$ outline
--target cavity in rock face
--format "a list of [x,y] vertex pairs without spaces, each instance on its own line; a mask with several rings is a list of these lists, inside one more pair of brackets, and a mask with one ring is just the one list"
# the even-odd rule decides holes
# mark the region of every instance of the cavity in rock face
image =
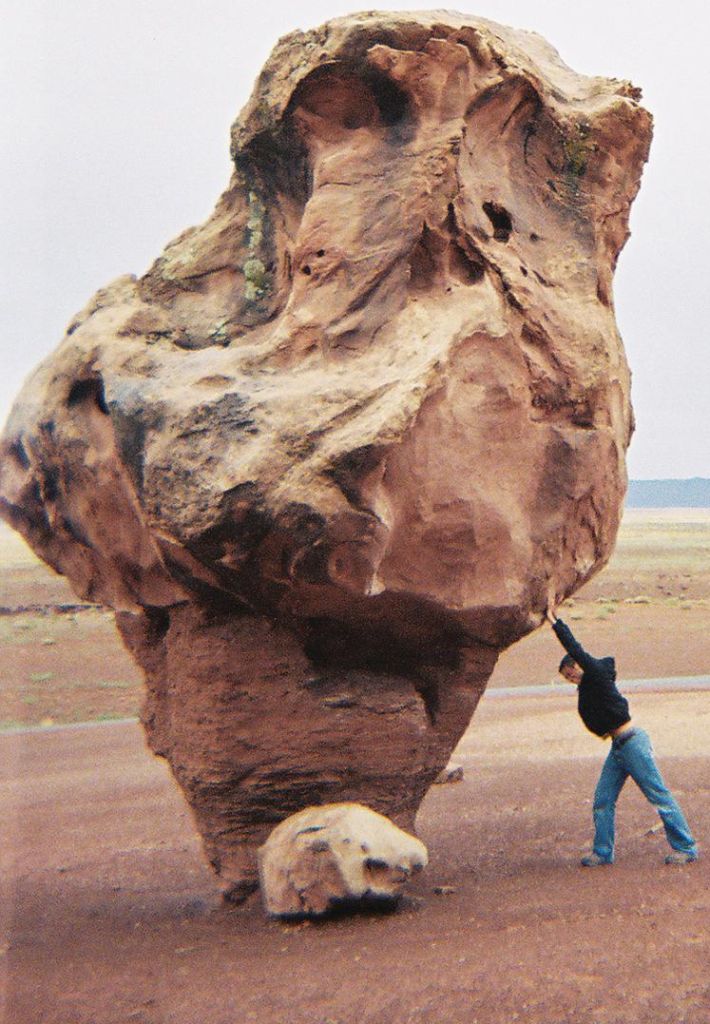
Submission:
[[500,651],[538,625],[549,595],[568,596],[606,562],[613,547],[626,481],[624,455],[632,429],[628,372],[612,309],[612,277],[650,141],[651,122],[629,83],[575,75],[540,37],[453,13],[358,14],[279,42],[232,132],[234,175],[209,221],[173,241],[143,278],[122,277],[94,297],[19,396],[4,435],[0,476],[1,512],[82,596],[114,607],[121,635],[145,671],[148,693],[143,718],[152,749],[167,758],[193,809],[212,863],[235,899],[257,885],[255,851],[278,821],[309,804],[358,800],[411,829],[418,805],[466,727]]

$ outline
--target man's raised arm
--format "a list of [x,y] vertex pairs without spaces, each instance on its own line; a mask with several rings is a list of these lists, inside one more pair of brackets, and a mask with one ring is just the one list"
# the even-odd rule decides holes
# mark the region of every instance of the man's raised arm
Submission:
[[558,639],[567,652],[583,670],[594,670],[598,663],[594,657],[585,651],[581,645],[576,639],[567,625],[557,617],[553,607],[547,606],[546,617],[550,623]]

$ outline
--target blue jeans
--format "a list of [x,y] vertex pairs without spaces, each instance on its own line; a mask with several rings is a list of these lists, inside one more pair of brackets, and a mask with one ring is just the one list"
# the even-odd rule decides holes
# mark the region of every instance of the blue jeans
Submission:
[[593,811],[595,827],[594,853],[604,861],[612,863],[614,855],[615,823],[616,802],[626,779],[630,776],[660,816],[669,843],[674,850],[697,856],[697,847],[680,807],[666,786],[656,765],[649,736],[643,729],[635,729],[633,735],[620,744],[625,734],[612,739],[612,746],[603,766],[595,792]]

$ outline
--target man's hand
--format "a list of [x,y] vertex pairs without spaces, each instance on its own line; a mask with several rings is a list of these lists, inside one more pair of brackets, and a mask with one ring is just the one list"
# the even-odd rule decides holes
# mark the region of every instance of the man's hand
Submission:
[[549,605],[546,610],[546,617],[550,624],[554,625],[557,620],[554,607],[551,605]]

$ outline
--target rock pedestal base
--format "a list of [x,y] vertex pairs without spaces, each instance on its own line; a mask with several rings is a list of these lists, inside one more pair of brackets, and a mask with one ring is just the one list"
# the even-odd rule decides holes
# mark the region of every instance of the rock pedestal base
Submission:
[[[119,615],[117,622],[126,643],[146,672],[148,694],[142,717],[152,751],[167,759],[192,808],[210,862],[223,882],[225,895],[238,902],[258,886],[256,851],[281,819],[314,803],[361,802],[410,830],[419,804],[469,722],[496,658],[484,648],[453,652],[454,666],[421,663],[410,677],[374,668],[315,663],[304,653],[303,640],[269,619],[246,614],[215,614],[214,609],[186,606],[158,615]],[[351,657],[369,650],[362,636]]]

